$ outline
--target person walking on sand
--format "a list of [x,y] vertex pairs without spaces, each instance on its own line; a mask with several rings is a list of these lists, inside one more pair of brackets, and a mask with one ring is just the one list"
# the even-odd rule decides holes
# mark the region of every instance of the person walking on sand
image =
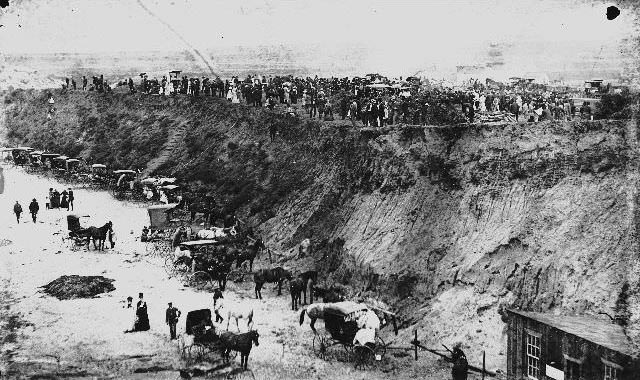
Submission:
[[17,200],[13,208],[13,211],[16,216],[17,220],[17,223],[21,222],[20,221],[20,216],[22,212],[23,211],[21,206]]
[[39,205],[36,199],[34,198],[30,204],[29,206],[29,210],[32,216],[33,223],[36,223],[36,216],[39,210]]
[[166,324],[169,325],[170,333],[170,339],[175,341],[176,337],[176,328],[178,320],[181,314],[180,310],[175,307],[173,307],[171,302],[169,302],[168,307],[166,311]]

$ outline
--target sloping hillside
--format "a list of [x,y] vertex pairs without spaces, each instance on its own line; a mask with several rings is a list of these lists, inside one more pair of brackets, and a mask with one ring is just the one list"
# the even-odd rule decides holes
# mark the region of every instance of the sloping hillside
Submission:
[[[85,93],[55,94],[57,112],[53,120],[47,121],[45,93],[18,91],[6,96],[6,134],[13,142],[55,150],[120,167],[144,168],[153,160],[162,164],[157,170],[214,192],[226,206],[256,224],[270,246],[282,251],[292,250],[303,239],[311,236],[316,244],[315,256],[328,277],[369,294],[380,295],[401,310],[404,327],[418,326],[428,340],[450,343],[461,339],[473,359],[484,349],[491,367],[505,367],[506,343],[500,311],[507,306],[557,312],[620,315],[632,326],[640,317],[637,229],[638,180],[636,127],[634,122],[545,123],[520,125],[426,128],[412,127],[357,131],[342,123],[325,125],[205,98],[195,99]],[[184,126],[183,141],[171,141],[171,155],[158,160],[173,129]],[[272,126],[280,132],[272,142],[268,135]]]

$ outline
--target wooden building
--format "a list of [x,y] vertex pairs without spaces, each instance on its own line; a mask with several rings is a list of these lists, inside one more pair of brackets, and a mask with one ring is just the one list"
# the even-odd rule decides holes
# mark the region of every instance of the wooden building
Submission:
[[509,380],[531,379],[542,380],[640,380],[640,368],[638,360],[633,357],[637,352],[621,326],[610,321],[584,316],[564,316],[515,310],[508,310],[508,329],[507,374]]

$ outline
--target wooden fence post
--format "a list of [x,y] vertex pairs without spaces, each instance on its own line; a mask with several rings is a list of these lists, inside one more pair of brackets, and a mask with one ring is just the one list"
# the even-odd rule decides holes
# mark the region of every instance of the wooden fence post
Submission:
[[482,370],[482,379],[484,380],[485,378],[485,367],[486,369],[485,363],[485,359],[486,353],[487,352],[483,351]]
[[415,361],[419,360],[418,359],[418,339],[417,330],[418,329],[414,330],[414,353]]

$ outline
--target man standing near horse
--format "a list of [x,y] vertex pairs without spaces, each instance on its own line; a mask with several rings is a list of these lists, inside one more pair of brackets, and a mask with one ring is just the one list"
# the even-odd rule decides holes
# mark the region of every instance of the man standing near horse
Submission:
[[34,198],[30,204],[29,206],[29,210],[32,216],[33,223],[36,223],[36,216],[39,210],[39,205],[36,199]]
[[180,310],[173,306],[171,302],[169,302],[168,307],[166,311],[166,324],[169,325],[170,333],[170,339],[175,341],[176,337],[176,328],[178,320],[181,314]]
[[16,216],[17,220],[17,223],[21,222],[20,221],[20,216],[22,212],[23,211],[21,206],[17,200],[15,204],[14,203],[13,211]]

